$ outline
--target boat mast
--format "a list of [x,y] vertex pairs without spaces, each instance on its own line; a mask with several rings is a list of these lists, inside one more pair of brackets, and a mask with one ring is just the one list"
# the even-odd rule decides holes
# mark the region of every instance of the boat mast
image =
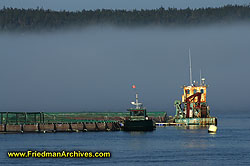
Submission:
[[192,86],[192,73],[191,62],[191,58],[190,47],[189,50],[189,63],[190,67],[189,65],[190,69],[190,86]]
[[201,68],[200,71],[200,87],[202,85],[201,78]]
[[137,109],[141,108],[139,106],[138,97],[138,93],[136,93],[136,109]]

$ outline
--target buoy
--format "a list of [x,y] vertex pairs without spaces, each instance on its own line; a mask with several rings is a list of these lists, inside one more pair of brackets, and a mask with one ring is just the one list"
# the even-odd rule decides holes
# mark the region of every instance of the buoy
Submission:
[[217,129],[218,128],[214,125],[210,125],[208,131],[210,133],[216,133]]

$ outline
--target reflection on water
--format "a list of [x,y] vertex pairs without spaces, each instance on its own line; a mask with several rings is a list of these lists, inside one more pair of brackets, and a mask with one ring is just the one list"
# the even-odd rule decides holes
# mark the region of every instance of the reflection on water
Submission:
[[207,147],[212,145],[206,140],[201,140],[194,139],[190,140],[187,142],[183,144],[184,148],[207,148]]
[[197,130],[201,129],[206,130],[210,127],[209,126],[205,126],[193,125],[186,126],[182,125],[184,126],[176,126],[177,129],[184,129]]
[[208,133],[212,136],[216,134],[216,132],[210,132]]
[[211,138],[215,138],[215,135],[210,136],[212,135],[206,130],[185,130],[184,133],[185,133],[185,137],[182,145],[183,145],[184,148],[195,148],[193,149],[200,148],[207,148],[215,146],[215,145],[211,140]]
[[139,131],[130,131],[128,132],[124,132],[127,134],[131,137],[131,141],[128,144],[128,146],[132,149],[136,151],[139,151],[145,148],[146,150],[150,144],[151,139],[148,139],[148,134],[150,134],[153,132],[151,131],[147,132]]
[[148,132],[138,131],[126,131],[126,133],[128,133],[132,136],[139,136],[144,135]]
[[182,134],[183,139],[182,137],[181,146],[185,149],[204,149],[215,146],[215,144],[211,142],[211,141],[209,138],[215,138],[214,134],[212,137],[211,137],[209,132],[208,131],[209,126],[201,126],[195,125],[191,125],[189,126],[175,126],[175,129],[179,130]]

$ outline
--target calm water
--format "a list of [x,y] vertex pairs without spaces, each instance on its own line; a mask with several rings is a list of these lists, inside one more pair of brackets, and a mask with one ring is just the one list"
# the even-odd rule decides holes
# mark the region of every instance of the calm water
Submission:
[[[169,165],[243,165],[250,165],[250,125],[249,123],[250,117],[249,113],[243,112],[236,115],[224,113],[227,115],[218,114],[218,131],[216,135],[209,134],[206,129],[199,129],[195,130],[172,127],[160,128],[153,132],[96,132],[74,133],[28,134],[0,134],[0,140],[1,144],[0,149],[0,163],[7,165],[94,165]],[[30,158],[26,159],[11,159],[7,158],[7,151],[25,151],[29,149],[34,150],[61,151],[60,150],[105,151],[111,151],[113,156],[109,159],[34,159]]]

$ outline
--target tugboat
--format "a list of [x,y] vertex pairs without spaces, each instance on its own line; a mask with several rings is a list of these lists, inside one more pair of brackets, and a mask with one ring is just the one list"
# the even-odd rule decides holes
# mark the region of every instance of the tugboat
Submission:
[[184,84],[183,88],[182,86],[184,93],[182,96],[182,101],[178,100],[175,101],[176,113],[175,117],[174,118],[175,123],[178,123],[186,125],[202,125],[206,126],[209,125],[213,125],[217,126],[217,118],[215,117],[211,117],[210,114],[210,109],[206,101],[207,87],[208,87],[205,83],[205,78],[201,78],[201,71],[200,74],[200,83],[199,85],[197,81],[192,81],[191,58],[189,50],[190,71],[190,84],[189,86],[185,86]]
[[[148,117],[146,112],[146,108],[143,107],[143,104],[138,102],[138,93],[136,93],[136,100],[135,102],[131,102],[131,104],[135,106],[135,108],[131,108],[126,110],[130,112],[130,117],[127,117],[124,121],[124,125],[123,130],[126,131],[153,131],[155,128],[155,124],[152,119]],[[134,84],[133,87],[135,87]]]

